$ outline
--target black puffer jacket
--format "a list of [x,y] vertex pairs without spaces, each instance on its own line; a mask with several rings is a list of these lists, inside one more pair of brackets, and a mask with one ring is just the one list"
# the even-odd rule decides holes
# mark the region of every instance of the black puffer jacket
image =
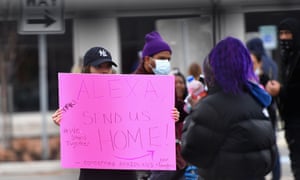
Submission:
[[203,99],[199,102],[189,116],[186,118],[183,133],[182,156],[189,162],[199,167],[201,176],[208,180],[248,180],[261,179],[272,170],[275,158],[275,138],[271,122],[266,116],[262,107],[249,93],[245,93],[238,95],[229,95],[217,90]]

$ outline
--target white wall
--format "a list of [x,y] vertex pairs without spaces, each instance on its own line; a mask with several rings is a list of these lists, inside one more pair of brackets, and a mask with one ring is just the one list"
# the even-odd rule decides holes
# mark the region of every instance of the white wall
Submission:
[[156,27],[163,37],[170,45],[172,49],[172,58],[171,63],[172,67],[178,67],[184,75],[188,75],[188,69],[191,63],[196,62],[202,66],[204,59],[207,55],[213,46],[212,35],[212,29],[211,20],[210,16],[203,16],[205,17],[190,18],[168,19],[164,19],[156,21]]
[[[157,21],[156,26],[167,42],[169,42],[174,50],[172,59],[172,67],[179,67],[186,74],[188,66],[191,62],[198,61],[202,65],[203,60],[212,47],[213,45],[211,40],[212,36],[211,22],[209,19],[204,20],[200,18],[177,19],[161,20]],[[116,18],[105,18],[83,19],[78,19],[74,18],[73,36],[74,40],[74,63],[78,65],[80,56],[82,58],[84,54],[90,47],[97,46],[102,46],[110,51],[114,60],[119,66],[116,70],[121,74],[121,62],[120,37],[118,23]],[[227,12],[219,16],[219,22],[217,22],[217,28],[216,32],[220,34],[217,35],[217,42],[227,36],[232,36],[237,38],[244,42],[245,42],[245,35],[244,14],[240,12]]]
[[[220,35],[219,40],[220,40],[228,36],[231,36],[239,39],[243,42],[245,42],[245,29],[244,14],[240,12],[227,12],[221,15],[220,16],[220,23],[219,21]],[[218,43],[218,40],[217,41]]]
[[108,50],[111,54],[114,61],[119,65],[117,69],[119,73],[121,68],[121,67],[119,31],[118,23],[116,18],[112,18],[78,19],[75,18],[74,21],[73,33],[74,57],[74,63],[77,64],[79,63],[79,59],[83,57],[86,51],[90,48],[96,46],[100,46]]
[[[156,26],[159,31],[164,38],[171,46],[173,50],[171,63],[172,67],[179,67],[182,72],[186,75],[189,65],[193,62],[199,62],[201,67],[204,59],[213,47],[213,39],[212,41],[213,33],[212,20],[209,15],[196,18],[168,19],[164,19],[156,21]],[[219,16],[216,27],[216,44],[220,40],[228,36],[232,36],[239,39],[243,42],[245,42],[245,29],[244,14],[241,12],[235,12],[227,11]]]

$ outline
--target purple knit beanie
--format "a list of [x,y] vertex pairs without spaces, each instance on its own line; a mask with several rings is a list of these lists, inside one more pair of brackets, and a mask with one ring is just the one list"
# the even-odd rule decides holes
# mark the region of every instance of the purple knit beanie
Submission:
[[170,47],[162,38],[158,32],[154,31],[150,32],[151,33],[146,34],[145,39],[145,43],[142,54],[143,59],[146,56],[151,56],[162,51],[169,51],[170,53],[172,52]]

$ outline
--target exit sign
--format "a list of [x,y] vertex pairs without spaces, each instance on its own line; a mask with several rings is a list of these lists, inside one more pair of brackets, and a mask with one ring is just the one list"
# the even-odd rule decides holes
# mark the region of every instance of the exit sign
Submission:
[[19,20],[18,27],[18,32],[21,34],[53,34],[64,33],[65,29],[64,15],[63,6],[63,0],[21,0],[21,16]]

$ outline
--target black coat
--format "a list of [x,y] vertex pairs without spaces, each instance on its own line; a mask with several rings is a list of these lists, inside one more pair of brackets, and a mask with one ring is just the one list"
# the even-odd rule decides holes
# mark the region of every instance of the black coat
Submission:
[[275,137],[271,122],[264,112],[267,111],[248,93],[243,93],[239,95],[232,95],[224,94],[221,90],[213,93],[209,92],[209,95],[200,101],[191,113],[186,119],[183,131],[182,143],[182,154],[185,159],[192,164],[197,165],[200,169],[200,175],[207,180],[226,180],[259,179],[263,177],[271,171],[273,167],[275,158]]
[[79,180],[135,180],[137,179],[135,171],[129,170],[108,170],[102,169],[104,170],[98,169],[80,169],[80,171]]
[[290,53],[282,53],[280,63],[280,71],[281,87],[279,96],[276,99],[278,106],[280,114],[283,120],[285,120],[285,126],[295,127],[300,128],[300,120],[299,122],[300,113],[299,109],[297,105],[300,100],[300,33],[299,28],[300,30],[300,24],[292,19],[288,18],[280,23],[279,29],[289,29],[293,35],[292,41],[294,45]]

